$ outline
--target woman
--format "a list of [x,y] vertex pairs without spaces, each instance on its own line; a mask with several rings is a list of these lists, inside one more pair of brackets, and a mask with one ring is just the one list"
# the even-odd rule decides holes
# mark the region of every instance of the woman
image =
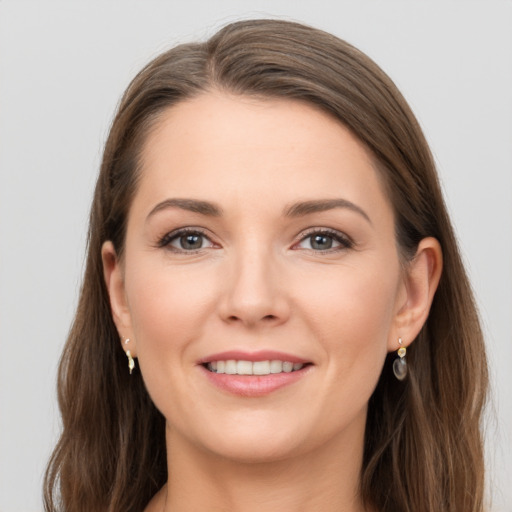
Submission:
[[258,20],[230,24],[204,43],[182,45],[161,55],[142,70],[126,91],[108,137],[91,213],[87,265],[78,310],[61,363],[59,393],[64,429],[49,466],[46,481],[46,510],[58,510],[55,494],[59,490],[63,510],[112,511],[258,510],[387,511],[483,511],[483,459],[479,424],[487,385],[485,353],[477,313],[439,187],[431,154],[414,116],[390,79],[365,55],[331,35],[295,23]]

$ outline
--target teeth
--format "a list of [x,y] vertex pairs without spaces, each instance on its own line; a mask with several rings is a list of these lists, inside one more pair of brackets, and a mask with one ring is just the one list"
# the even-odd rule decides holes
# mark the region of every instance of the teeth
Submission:
[[283,371],[289,373],[287,372],[291,372],[293,369],[293,363],[289,362],[283,362]]
[[252,373],[255,375],[268,375],[270,372],[270,362],[268,361],[260,361],[258,362],[254,362],[252,365]]
[[218,373],[244,375],[264,375],[275,374],[284,372],[287,373],[299,370],[305,365],[301,363],[293,363],[288,361],[270,360],[253,362],[244,360],[227,360],[225,361],[215,361],[208,363],[207,368],[214,373]]
[[270,362],[270,373],[281,373],[283,370],[283,362],[278,360],[273,360],[271,361]]
[[237,364],[235,360],[229,360],[225,362],[225,373],[228,374],[236,374],[237,372]]
[[236,373],[240,375],[252,375],[253,373],[253,363],[249,361],[239,360],[236,364],[237,371]]

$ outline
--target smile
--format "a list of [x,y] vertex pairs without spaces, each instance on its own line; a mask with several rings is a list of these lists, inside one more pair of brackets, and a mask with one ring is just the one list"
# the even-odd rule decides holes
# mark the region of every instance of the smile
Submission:
[[272,360],[254,361],[242,360],[231,360],[223,360],[213,361],[206,364],[206,368],[211,372],[220,374],[237,375],[251,375],[262,376],[271,374],[288,373],[300,370],[304,367],[304,363],[295,363],[290,361]]
[[198,365],[209,382],[215,387],[226,393],[243,397],[262,397],[299,382],[306,378],[313,371],[314,363],[291,353],[280,352],[273,350],[260,350],[256,352],[250,352],[242,350],[232,350],[209,355],[198,361]]

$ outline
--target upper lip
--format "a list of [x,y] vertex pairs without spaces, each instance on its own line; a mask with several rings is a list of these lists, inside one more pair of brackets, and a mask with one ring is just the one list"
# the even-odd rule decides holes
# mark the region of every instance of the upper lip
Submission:
[[304,364],[310,362],[309,361],[294,355],[282,352],[271,350],[262,350],[253,352],[249,352],[240,350],[231,350],[212,354],[200,359],[197,364],[204,364],[216,361],[237,360],[251,361],[253,362],[271,360],[277,360]]

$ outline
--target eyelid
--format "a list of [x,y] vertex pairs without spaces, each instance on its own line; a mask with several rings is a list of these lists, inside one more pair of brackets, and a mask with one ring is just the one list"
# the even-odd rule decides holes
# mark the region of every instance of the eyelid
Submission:
[[292,249],[297,247],[303,241],[315,234],[326,235],[330,236],[338,242],[340,246],[324,250],[304,249],[296,249],[299,250],[311,251],[317,253],[331,253],[348,249],[353,248],[355,244],[351,237],[340,231],[332,228],[320,227],[312,227],[300,233],[297,238],[292,247]]
[[203,237],[209,241],[212,247],[216,245],[211,238],[206,232],[203,228],[189,226],[185,227],[178,228],[165,234],[165,235],[158,239],[157,243],[157,247],[162,248],[167,248],[173,252],[182,253],[192,254],[199,251],[206,249],[202,248],[195,250],[185,250],[181,249],[171,246],[171,242],[178,238],[178,237],[190,234],[197,234]]
[[[296,237],[296,241],[292,245],[291,249],[310,251],[317,253],[331,253],[352,248],[355,244],[351,237],[340,231],[332,228],[322,227],[312,227],[303,231]],[[190,226],[175,229],[168,232],[158,239],[156,246],[159,248],[167,248],[173,252],[190,254],[201,251],[207,248],[218,246],[207,233],[204,228]],[[200,235],[209,241],[211,245],[208,247],[195,250],[184,250],[171,246],[171,242],[178,238],[188,234],[196,234]],[[296,248],[299,244],[314,234],[327,235],[337,241],[340,245],[336,247],[324,250],[304,249]]]

